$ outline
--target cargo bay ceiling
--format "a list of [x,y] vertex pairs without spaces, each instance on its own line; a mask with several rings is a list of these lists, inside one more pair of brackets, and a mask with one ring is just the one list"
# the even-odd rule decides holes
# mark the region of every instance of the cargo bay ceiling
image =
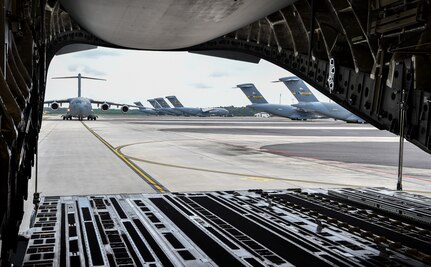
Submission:
[[[187,51],[248,61],[255,61],[262,58],[282,67],[303,79],[324,94],[377,127],[398,134],[402,125],[407,139],[425,151],[431,152],[431,67],[430,5],[429,1],[389,0],[275,0],[271,1],[255,0],[128,0],[60,0],[1,0],[0,10],[2,26],[0,36],[4,45],[0,49],[1,76],[0,97],[0,222],[2,245],[2,261],[6,260],[15,246],[17,232],[22,215],[23,200],[27,198],[27,184],[37,149],[38,134],[40,129],[47,70],[49,63],[55,54],[79,50],[85,45],[152,50]],[[400,110],[405,110],[405,124],[400,123]]]

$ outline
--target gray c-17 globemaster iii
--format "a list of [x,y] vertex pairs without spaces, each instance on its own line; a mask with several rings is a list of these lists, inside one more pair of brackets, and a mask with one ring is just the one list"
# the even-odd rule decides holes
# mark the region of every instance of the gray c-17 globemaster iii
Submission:
[[150,99],[146,100],[153,106],[157,112],[161,113],[161,114],[178,116],[183,115],[183,113],[179,111],[176,110],[170,106],[169,105],[164,99],[160,97],[161,98]]
[[92,80],[107,81],[104,79],[82,76],[79,72],[77,76],[59,77],[55,77],[51,79],[78,79],[78,96],[71,98],[56,100],[44,101],[44,104],[50,104],[51,109],[55,110],[59,108],[61,104],[66,103],[70,104],[68,110],[66,114],[62,115],[63,120],[72,120],[73,117],[78,118],[78,120],[83,120],[85,117],[88,120],[96,120],[97,118],[92,108],[92,104],[96,104],[101,107],[102,110],[105,111],[109,109],[111,105],[119,107],[121,105],[121,111],[125,113],[129,111],[129,107],[137,107],[137,106],[122,104],[111,102],[103,101],[99,101],[84,97],[81,96],[81,79],[90,79]]
[[299,120],[316,119],[321,117],[312,113],[300,110],[290,105],[277,104],[273,104],[269,103],[265,99],[255,86],[254,84],[250,83],[244,84],[237,85],[252,103],[251,105],[246,106],[260,112],[265,112],[277,116],[289,118],[293,120]]
[[154,109],[148,108],[146,108],[140,101],[137,101],[133,103],[138,107],[139,111],[147,115],[157,115],[161,114]]
[[[159,102],[158,102],[154,99],[148,99],[147,101],[152,105],[154,109],[153,110],[159,115],[179,115],[175,113],[172,113],[171,109],[172,109],[171,107],[165,108],[162,107]],[[136,101],[135,104],[137,103]]]
[[183,113],[184,115],[189,116],[197,116],[201,117],[214,116],[226,116],[230,113],[227,109],[223,108],[211,107],[213,108],[202,108],[184,107],[181,103],[176,96],[166,96],[166,99],[168,99],[170,103],[174,106],[174,109]]
[[279,81],[283,82],[293,95],[298,101],[298,103],[291,105],[301,110],[323,116],[327,118],[333,118],[337,120],[342,120],[351,123],[366,123],[363,119],[359,117],[342,107],[336,103],[321,102],[315,97],[311,91],[304,82],[304,81],[296,77],[286,77],[282,78],[279,78]]

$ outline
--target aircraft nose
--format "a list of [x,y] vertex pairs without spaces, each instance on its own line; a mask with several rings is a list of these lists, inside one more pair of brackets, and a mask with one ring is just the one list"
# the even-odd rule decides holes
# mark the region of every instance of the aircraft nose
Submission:
[[85,106],[82,104],[81,103],[78,107],[81,112],[85,110]]

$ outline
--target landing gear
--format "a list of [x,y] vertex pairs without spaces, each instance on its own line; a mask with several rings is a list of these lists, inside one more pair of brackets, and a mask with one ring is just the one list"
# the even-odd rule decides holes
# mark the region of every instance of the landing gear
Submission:
[[72,120],[72,116],[69,114],[65,114],[67,115],[62,115],[63,120]]
[[97,116],[95,115],[88,115],[87,118],[87,120],[96,120],[97,118]]

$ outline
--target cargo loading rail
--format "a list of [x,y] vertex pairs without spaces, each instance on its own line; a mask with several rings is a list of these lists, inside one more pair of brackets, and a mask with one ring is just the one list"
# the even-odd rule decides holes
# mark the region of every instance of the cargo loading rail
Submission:
[[347,189],[329,191],[329,195],[331,195],[365,205],[369,207],[379,209],[383,211],[401,216],[427,224],[431,224],[431,206],[430,199],[426,197],[418,195],[413,196],[410,194],[400,191],[395,192],[381,188],[369,188],[360,190],[347,188]]
[[[347,189],[267,190],[150,194],[132,194],[43,197],[33,227],[28,232],[29,240],[22,266],[224,266],[389,266],[414,266],[431,264],[431,224],[370,206],[362,202],[358,203],[348,197],[354,194],[361,194],[362,198],[377,201],[376,194],[388,197],[398,193],[384,189],[375,188],[371,189]],[[419,207],[424,214],[430,211],[421,207],[431,203],[429,198],[403,193],[405,198]],[[408,205],[408,201],[394,205]]]

